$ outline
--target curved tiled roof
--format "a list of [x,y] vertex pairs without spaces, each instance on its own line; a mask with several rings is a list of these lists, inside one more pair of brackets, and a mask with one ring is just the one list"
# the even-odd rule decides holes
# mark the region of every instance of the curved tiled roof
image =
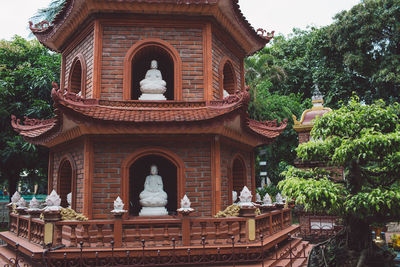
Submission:
[[72,93],[64,93],[63,91],[53,88],[52,95],[56,109],[56,118],[48,120],[39,120],[26,118],[23,125],[14,115],[12,118],[12,125],[14,129],[28,141],[32,143],[43,143],[43,140],[48,140],[55,137],[60,131],[62,124],[62,114],[66,114],[70,118],[79,124],[94,123],[104,124],[111,123],[116,126],[121,125],[145,125],[150,124],[156,127],[159,125],[184,126],[188,127],[202,125],[208,126],[210,122],[224,124],[224,121],[230,121],[238,115],[241,116],[241,128],[245,131],[269,142],[279,135],[286,128],[286,121],[278,125],[277,121],[269,122],[260,122],[249,119],[247,113],[249,98],[249,93],[246,91],[229,96],[221,100],[212,101],[208,104],[205,102],[188,102],[156,101],[152,102],[136,101],[114,101],[91,99],[84,99]]
[[[186,7],[191,5],[196,6],[202,5],[205,6],[219,6],[218,12],[214,10],[202,15],[219,17],[221,21],[230,21],[230,23],[234,23],[236,27],[239,26],[248,34],[246,40],[253,43],[253,47],[247,53],[248,55],[252,54],[265,46],[273,37],[273,31],[272,35],[261,29],[255,30],[247,20],[240,9],[239,2],[238,0],[103,0],[104,4],[109,4],[125,2],[128,4],[134,3],[141,4],[164,4],[182,6],[186,6],[183,12],[187,12],[192,15]],[[58,47],[53,43],[55,41],[50,41],[55,35],[62,27],[63,23],[69,24],[68,28],[71,28],[71,17],[82,10],[90,10],[93,8],[79,8],[78,6],[83,4],[78,0],[66,0],[64,6],[55,17],[51,23],[46,21],[38,23],[34,25],[30,21],[30,29],[40,42],[52,50],[60,52]],[[228,6],[225,2],[229,2]],[[158,11],[154,11],[155,13],[159,13]],[[170,9],[175,11],[175,8]]]
[[72,93],[63,94],[63,91],[55,91],[53,88],[52,96],[55,103],[59,109],[88,119],[97,120],[108,122],[135,123],[169,123],[196,122],[214,119],[218,117],[239,109],[243,106],[244,101],[241,101],[244,96],[232,96],[236,101],[230,101],[225,100],[221,105],[216,101],[212,104],[208,106],[203,102],[171,102],[167,104],[163,101],[137,103],[125,101],[106,101],[90,99],[83,99],[78,97]]

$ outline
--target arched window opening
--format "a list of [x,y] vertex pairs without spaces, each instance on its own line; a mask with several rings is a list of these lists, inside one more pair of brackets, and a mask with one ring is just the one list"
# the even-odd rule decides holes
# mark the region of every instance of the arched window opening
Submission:
[[147,72],[151,67],[151,61],[156,60],[158,64],[157,69],[161,72],[162,78],[166,83],[166,87],[167,89],[164,95],[167,100],[175,100],[174,91],[175,83],[174,79],[175,75],[174,70],[174,61],[170,54],[166,50],[159,46],[155,45],[150,45],[142,48],[133,56],[131,64],[132,77],[131,92],[131,100],[138,100],[141,95],[140,87],[140,83],[145,77]]
[[246,170],[245,165],[242,159],[238,157],[234,159],[232,169],[232,182],[233,188],[232,190],[237,192],[239,197],[241,191],[246,184]]
[[223,73],[223,90],[224,90],[231,95],[235,93],[235,76],[233,67],[229,61],[228,61],[224,64]]
[[78,94],[81,92],[82,74],[82,68],[79,60],[77,62],[72,70],[71,81],[71,87],[70,89],[72,93]]
[[84,58],[82,54],[80,54],[76,56],[72,62],[70,71],[69,76],[68,91],[79,95],[85,97],[86,75],[86,64]]
[[176,165],[168,159],[159,155],[150,154],[139,158],[133,162],[129,169],[129,214],[132,216],[137,216],[141,210],[140,198],[139,195],[144,189],[145,178],[150,174],[150,168],[152,164],[156,165],[158,169],[158,173],[162,178],[164,192],[166,192],[168,197],[168,202],[166,206],[169,215],[175,215],[178,207],[178,186],[177,182],[178,170]]
[[[73,171],[72,166],[69,160],[64,160],[60,165],[59,169],[58,184],[59,184],[58,189],[58,194],[60,195],[61,201],[61,206],[64,207],[68,207],[67,198],[67,194],[74,191],[73,190]],[[74,200],[74,197],[71,199]]]

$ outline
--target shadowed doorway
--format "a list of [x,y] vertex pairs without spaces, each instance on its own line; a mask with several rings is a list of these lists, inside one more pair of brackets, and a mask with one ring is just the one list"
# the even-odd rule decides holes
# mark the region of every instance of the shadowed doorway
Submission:
[[168,201],[166,208],[168,211],[169,215],[176,214],[177,206],[177,167],[169,160],[161,156],[155,155],[148,155],[142,157],[138,159],[133,163],[129,169],[129,177],[130,181],[129,196],[130,197],[129,210],[131,216],[138,216],[139,213],[142,207],[139,201],[139,195],[144,189],[144,185],[145,179],[150,173],[150,169],[151,165],[155,164],[158,168],[158,173],[162,178],[164,190],[168,196]]

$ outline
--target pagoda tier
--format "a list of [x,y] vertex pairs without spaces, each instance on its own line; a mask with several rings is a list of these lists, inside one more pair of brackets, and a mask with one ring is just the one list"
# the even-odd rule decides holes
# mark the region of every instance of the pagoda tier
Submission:
[[222,100],[189,102],[163,101],[117,101],[90,99],[85,99],[72,93],[53,88],[52,93],[56,115],[54,119],[42,120],[25,118],[23,123],[12,115],[12,127],[29,142],[50,147],[86,134],[218,134],[249,145],[253,147],[272,142],[286,127],[286,120],[279,125],[274,121],[259,122],[248,118],[247,110],[250,97],[248,91],[238,92]]
[[125,15],[144,16],[155,15],[153,19],[157,20],[165,16],[174,16],[176,21],[181,16],[185,16],[187,21],[188,15],[194,20],[201,18],[208,18],[215,21],[223,27],[223,30],[232,35],[234,39],[242,49],[246,55],[252,54],[264,47],[272,38],[273,34],[270,34],[261,29],[255,30],[246,19],[243,15],[239,7],[238,0],[145,0],[108,0],[104,1],[88,0],[66,0],[64,6],[51,23],[44,21],[34,25],[30,21],[30,27],[32,32],[42,44],[55,51],[62,52],[69,38],[80,28],[101,13],[103,18],[107,14],[117,14],[121,17]]

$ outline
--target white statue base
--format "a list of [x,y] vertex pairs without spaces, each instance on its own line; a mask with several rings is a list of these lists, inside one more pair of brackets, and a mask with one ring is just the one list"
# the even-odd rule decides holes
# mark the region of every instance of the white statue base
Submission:
[[167,100],[165,96],[162,94],[153,94],[143,93],[139,98],[139,100]]
[[168,212],[166,208],[164,207],[142,207],[141,211],[139,212],[139,216],[163,216],[168,215]]

